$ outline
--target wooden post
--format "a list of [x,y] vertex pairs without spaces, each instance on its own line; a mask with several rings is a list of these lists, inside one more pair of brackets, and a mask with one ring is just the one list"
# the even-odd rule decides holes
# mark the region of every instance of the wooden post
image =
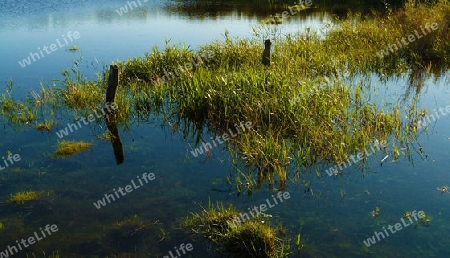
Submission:
[[262,59],[262,64],[266,66],[270,66],[270,55],[271,43],[270,39],[266,39],[264,43],[265,44],[265,48],[263,52]]
[[[125,159],[124,155],[124,151],[120,137],[118,133],[118,128],[117,121],[115,121],[114,116],[109,108],[105,108],[105,116],[107,124],[108,129],[112,135],[111,140],[116,161],[117,164],[121,164]],[[111,103],[114,103],[115,99],[116,91],[119,81],[119,69],[117,65],[110,65],[110,70],[108,82],[108,86],[106,94],[106,107],[111,106]]]
[[116,90],[118,85],[119,79],[119,69],[117,65],[110,65],[110,71],[109,75],[108,86],[106,94],[106,103],[113,103],[115,98]]

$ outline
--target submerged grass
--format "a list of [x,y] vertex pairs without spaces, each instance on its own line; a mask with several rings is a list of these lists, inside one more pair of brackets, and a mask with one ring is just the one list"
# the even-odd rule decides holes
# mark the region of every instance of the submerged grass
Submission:
[[28,202],[38,200],[38,195],[36,192],[32,191],[25,191],[23,192],[19,192],[14,194],[11,194],[9,201],[12,202],[16,204],[24,204]]
[[51,157],[56,158],[64,158],[77,154],[86,150],[90,148],[93,144],[84,142],[78,142],[72,141],[74,142],[68,141],[61,141],[60,143],[59,141],[57,148],[53,154],[52,153]]
[[[271,66],[261,66],[262,38],[250,39],[231,38],[226,32],[225,39],[202,46],[197,52],[183,46],[171,45],[167,40],[165,49],[154,48],[143,56],[118,63],[121,72],[119,85],[115,101],[118,106],[114,118],[125,130],[129,128],[131,121],[139,122],[148,120],[151,115],[157,115],[175,130],[181,130],[184,136],[199,145],[208,141],[208,135],[221,135],[242,122],[252,122],[252,128],[226,142],[226,146],[233,153],[235,163],[243,162],[248,169],[237,178],[237,182],[252,183],[256,176],[256,187],[267,180],[272,186],[276,182],[283,188],[291,171],[303,172],[310,171],[315,164],[344,162],[349,154],[361,152],[376,141],[388,141],[394,157],[398,159],[400,147],[406,147],[414,141],[417,131],[415,123],[423,112],[416,109],[417,98],[406,111],[399,103],[384,106],[369,97],[377,93],[367,81],[355,79],[354,75],[367,75],[374,72],[384,76],[422,69],[432,66],[446,67],[450,64],[448,20],[450,16],[450,4],[444,0],[440,0],[436,4],[407,2],[402,10],[384,16],[374,13],[370,18],[357,14],[349,14],[346,20],[337,21],[324,38],[313,31],[283,37],[275,36]],[[52,95],[39,101],[16,101],[11,95],[12,81],[8,86],[7,93],[0,98],[0,112],[10,124],[33,122],[38,116],[48,120],[54,115],[53,110],[57,108],[88,113],[102,105],[106,93],[108,69],[94,81],[86,80],[77,69],[63,71],[63,79],[58,82],[60,87],[52,90]],[[382,58],[378,54],[382,50],[426,23],[436,22],[441,25],[441,30],[431,33],[412,44]],[[50,91],[41,85],[41,92]]]
[[191,233],[202,236],[217,245],[218,251],[227,255],[227,257],[255,257],[259,258],[280,257],[287,257],[289,254],[289,244],[277,237],[276,233],[280,230],[271,227],[269,223],[265,223],[260,217],[256,217],[250,220],[243,222],[237,222],[239,213],[230,205],[227,209],[222,204],[215,206],[209,202],[207,210],[203,208],[202,213],[191,213],[191,216],[182,221],[182,227]]

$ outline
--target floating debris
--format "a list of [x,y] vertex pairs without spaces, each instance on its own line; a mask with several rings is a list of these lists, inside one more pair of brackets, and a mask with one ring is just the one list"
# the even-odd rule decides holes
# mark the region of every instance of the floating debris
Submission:
[[381,165],[385,162],[383,161],[387,161],[386,160],[389,156],[390,155],[386,155],[381,161]]

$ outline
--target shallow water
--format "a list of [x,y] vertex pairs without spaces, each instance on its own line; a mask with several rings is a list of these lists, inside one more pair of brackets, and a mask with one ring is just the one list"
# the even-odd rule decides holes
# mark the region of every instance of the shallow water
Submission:
[[[129,132],[120,132],[125,152],[125,161],[120,166],[116,164],[111,144],[94,136],[105,131],[105,124],[92,123],[70,134],[65,139],[90,141],[96,144],[91,150],[63,160],[49,159],[59,139],[54,132],[46,133],[37,132],[31,128],[17,133],[7,127],[1,132],[0,155],[6,157],[6,151],[20,154],[21,159],[0,172],[0,202],[6,201],[11,193],[28,190],[51,192],[42,202],[23,206],[0,204],[0,220],[6,229],[0,231],[0,254],[18,240],[29,237],[46,225],[57,224],[58,231],[17,253],[14,257],[25,257],[25,253],[60,251],[62,257],[109,257],[113,254],[125,253],[123,257],[162,257],[182,243],[192,243],[194,250],[180,257],[221,257],[207,250],[208,244],[202,240],[195,242],[176,228],[176,221],[193,212],[200,211],[199,203],[206,207],[208,200],[230,203],[244,213],[249,207],[265,203],[271,195],[264,186],[251,196],[239,195],[226,184],[226,177],[236,173],[223,146],[214,149],[211,157],[193,157],[190,152],[195,146],[194,142],[183,140],[180,134],[160,125],[157,117],[148,122],[133,126]],[[446,235],[449,225],[450,213],[447,208],[450,203],[450,195],[440,193],[435,189],[450,182],[447,164],[450,157],[450,113],[435,120],[426,133],[422,133],[417,141],[423,149],[413,153],[412,160],[401,159],[394,163],[390,157],[380,167],[380,161],[387,153],[372,154],[368,168],[362,171],[355,165],[344,170],[342,177],[329,177],[325,172],[320,179],[312,172],[301,175],[308,185],[290,183],[287,188],[292,198],[266,211],[274,216],[270,222],[277,226],[280,221],[294,239],[300,232],[306,244],[302,257],[447,257],[450,253],[447,247],[450,243]],[[174,43],[179,42],[195,49],[202,44],[222,38],[227,29],[231,36],[251,37],[251,27],[266,14],[251,14],[234,11],[220,15],[195,17],[167,9],[165,1],[151,1],[121,16],[115,11],[125,5],[126,1],[76,1],[68,0],[55,3],[48,1],[9,1],[0,1],[0,29],[2,65],[0,80],[3,85],[10,79],[22,86],[15,96],[22,97],[39,88],[39,82],[58,78],[63,69],[72,67],[74,59],[82,58],[81,66],[84,73],[91,78],[105,66],[116,60],[125,60],[130,57],[140,56],[154,46],[163,47],[165,38]],[[384,227],[400,222],[404,211],[426,211],[433,221],[429,227],[408,226],[378,242],[367,250],[363,242]],[[421,93],[420,106],[430,111],[450,105],[447,74],[437,79],[431,78],[425,80]],[[384,84],[374,75],[370,84],[378,88],[378,102],[394,103],[408,92],[408,80],[406,75],[400,78],[391,78]],[[309,27],[320,27],[330,16],[324,12],[313,12],[306,16],[293,17],[280,28],[282,32],[302,31]],[[144,173],[154,173],[156,178],[99,209],[94,206],[94,202],[142,177]],[[80,37],[48,54],[44,54],[24,68],[17,63],[46,45],[62,42],[69,32],[79,32]],[[115,223],[130,218],[136,214],[147,224],[141,234],[115,231]],[[380,206],[380,218],[371,218],[370,212]],[[72,121],[69,116],[58,121],[61,127]],[[74,52],[66,50],[74,44],[81,50]],[[161,230],[167,232],[163,240]],[[211,191],[212,187],[223,191]]]

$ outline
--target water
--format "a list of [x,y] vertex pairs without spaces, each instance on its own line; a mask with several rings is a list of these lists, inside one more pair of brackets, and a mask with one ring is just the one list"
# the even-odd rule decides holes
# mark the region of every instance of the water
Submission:
[[[114,254],[124,257],[162,257],[182,243],[193,243],[193,250],[180,257],[221,257],[208,251],[206,241],[195,242],[176,228],[178,220],[193,212],[201,211],[199,204],[206,206],[209,200],[231,203],[241,211],[272,198],[264,186],[250,197],[238,194],[226,184],[226,177],[236,173],[224,148],[215,148],[211,157],[192,157],[190,152],[195,144],[182,138],[180,134],[160,125],[160,121],[156,118],[131,128],[129,133],[120,132],[125,152],[125,161],[120,167],[116,164],[111,143],[95,138],[105,131],[105,124],[92,123],[70,134],[66,139],[91,141],[95,144],[90,150],[63,160],[49,159],[59,139],[54,133],[35,132],[31,127],[16,133],[9,128],[3,129],[0,144],[0,152],[5,158],[7,150],[20,155],[21,159],[0,172],[0,202],[6,201],[12,193],[28,190],[43,191],[46,196],[42,202],[23,206],[0,203],[0,220],[5,228],[0,234],[0,254],[18,240],[29,237],[46,225],[57,224],[58,231],[17,253],[14,257],[25,257],[25,253],[49,253],[59,250],[62,257],[110,257]],[[450,113],[435,120],[426,133],[420,135],[412,160],[401,159],[393,163],[390,156],[380,167],[380,161],[386,153],[377,153],[370,158],[369,169],[362,171],[355,165],[343,171],[344,177],[330,177],[326,174],[320,179],[313,173],[304,173],[300,179],[309,185],[290,183],[287,188],[292,198],[266,211],[274,216],[270,221],[277,226],[280,221],[294,239],[300,232],[307,246],[301,253],[306,257],[445,257],[449,255],[447,237],[450,214],[447,208],[450,203],[450,194],[440,194],[435,188],[450,183],[450,176],[447,172],[450,138]],[[3,85],[10,79],[22,87],[13,93],[19,98],[39,89],[39,82],[59,78],[62,70],[71,68],[74,60],[82,58],[82,71],[91,78],[105,66],[115,61],[141,55],[155,46],[164,47],[165,39],[197,49],[199,45],[223,38],[226,30],[233,36],[252,37],[251,28],[258,20],[274,12],[269,10],[249,12],[230,5],[226,11],[215,10],[192,12],[181,12],[167,6],[167,1],[150,1],[121,16],[115,11],[126,5],[125,1],[22,1],[2,0],[0,4],[0,29],[2,65],[0,80]],[[449,105],[448,76],[425,79],[421,92],[420,106],[431,111]],[[363,242],[385,227],[399,223],[405,211],[422,210],[433,219],[429,228],[408,226],[378,242],[367,250]],[[379,102],[395,102],[407,95],[409,82],[406,75],[400,78],[392,78],[383,83],[374,76],[370,84],[378,86]],[[319,27],[331,18],[327,11],[316,11],[303,16],[290,17],[281,27],[281,33],[303,31],[308,27]],[[142,177],[144,173],[154,173],[155,178],[98,210],[92,203]],[[69,32],[78,32],[80,37],[41,57],[24,68],[17,62],[47,46],[68,40]],[[134,235],[135,226],[123,231],[117,231],[116,222],[131,219],[136,215],[147,225],[139,234]],[[380,206],[380,217],[375,219],[369,213]],[[67,51],[73,45],[80,47],[78,52]],[[64,125],[70,121],[70,117],[59,122]],[[212,187],[224,191],[211,191]]]

